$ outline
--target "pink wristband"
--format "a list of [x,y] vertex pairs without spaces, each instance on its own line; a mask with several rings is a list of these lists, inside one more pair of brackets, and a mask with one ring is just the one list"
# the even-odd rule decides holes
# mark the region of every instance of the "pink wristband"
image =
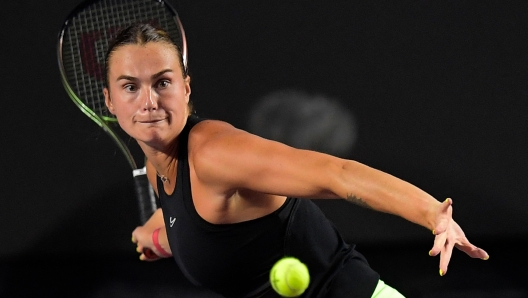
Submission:
[[172,255],[167,252],[163,249],[159,243],[158,238],[160,228],[159,228],[155,230],[154,231],[152,235],[152,240],[154,245],[158,251],[163,257],[168,258],[172,256]]

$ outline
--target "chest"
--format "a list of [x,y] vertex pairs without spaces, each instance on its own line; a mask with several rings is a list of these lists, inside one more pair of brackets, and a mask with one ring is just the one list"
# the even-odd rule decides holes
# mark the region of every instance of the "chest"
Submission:
[[193,207],[198,215],[204,220],[212,224],[230,224],[248,221],[263,217],[273,212],[282,206],[286,199],[285,197],[278,196],[251,191],[239,189],[227,192],[223,192],[202,183],[195,177],[191,174],[191,194]]
[[[254,288],[266,283],[270,265],[283,253],[284,235],[287,219],[279,217],[277,213],[247,221],[230,224],[214,224],[206,220],[203,215],[198,213],[194,201],[190,195],[190,189],[178,189],[170,196],[160,195],[169,242],[174,258],[188,279],[198,285],[204,285],[221,292],[236,276],[235,280],[244,280],[244,284],[250,285]],[[240,289],[243,293],[246,289]]]

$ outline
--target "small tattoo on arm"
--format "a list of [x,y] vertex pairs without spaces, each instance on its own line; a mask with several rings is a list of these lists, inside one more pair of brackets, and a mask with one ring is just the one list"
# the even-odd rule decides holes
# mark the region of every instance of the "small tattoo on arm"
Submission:
[[362,207],[363,207],[367,208],[372,209],[367,203],[360,198],[354,195],[350,194],[349,194],[346,199],[346,200]]

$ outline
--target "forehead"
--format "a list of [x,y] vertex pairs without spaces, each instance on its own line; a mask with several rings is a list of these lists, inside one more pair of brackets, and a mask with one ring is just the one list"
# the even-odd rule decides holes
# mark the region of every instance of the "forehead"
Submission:
[[138,65],[148,65],[155,66],[160,64],[164,65],[177,63],[179,66],[179,56],[175,47],[169,43],[163,42],[147,42],[149,43],[138,45],[140,44],[131,44],[123,45],[115,49],[109,58],[109,67],[113,68],[121,66]]

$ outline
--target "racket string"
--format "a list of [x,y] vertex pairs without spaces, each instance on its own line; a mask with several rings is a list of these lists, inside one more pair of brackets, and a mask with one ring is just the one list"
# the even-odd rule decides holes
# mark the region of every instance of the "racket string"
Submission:
[[102,91],[105,85],[104,78],[104,60],[110,41],[118,31],[131,24],[139,22],[149,22],[165,28],[184,53],[186,52],[185,38],[175,11],[162,1],[144,0],[104,0],[93,3],[82,10],[75,16],[68,21],[62,43],[62,62],[65,72],[66,81],[70,86],[72,94],[80,104],[85,106],[92,113],[105,120],[115,121],[115,117],[107,109]]

